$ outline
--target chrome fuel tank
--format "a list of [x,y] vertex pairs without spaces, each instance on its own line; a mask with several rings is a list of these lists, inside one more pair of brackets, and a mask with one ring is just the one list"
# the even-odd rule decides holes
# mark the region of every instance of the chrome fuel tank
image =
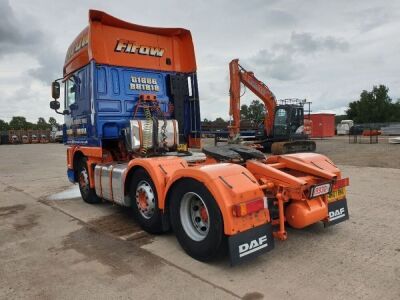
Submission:
[[[154,148],[153,141],[153,134],[154,128],[152,120],[130,120],[130,126],[127,130],[128,143],[128,148],[133,151],[137,151],[143,147],[149,149]],[[163,129],[164,121],[159,119],[158,124],[158,140],[160,147],[163,141],[163,131],[165,134],[165,139],[166,145],[170,150],[176,147],[178,143],[178,124],[176,120],[165,120],[165,129]]]
[[115,202],[123,206],[130,206],[130,200],[128,196],[125,196],[125,181],[127,169],[127,163],[121,164],[102,164],[96,165],[95,170],[95,190],[98,197],[114,202]]

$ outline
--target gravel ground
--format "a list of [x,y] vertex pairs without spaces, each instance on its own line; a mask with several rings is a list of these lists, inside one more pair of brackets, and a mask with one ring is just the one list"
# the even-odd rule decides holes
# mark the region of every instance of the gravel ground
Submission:
[[335,138],[319,139],[315,139],[317,146],[317,152],[326,155],[336,163],[340,164],[356,166],[383,167],[381,168],[400,168],[400,144],[388,144],[388,137],[380,137],[378,144],[369,144],[369,139],[363,136],[362,143],[349,143],[349,137],[333,137]]
[[348,189],[348,203],[351,220],[326,229],[320,223],[302,230],[289,230],[287,242],[277,242],[274,250],[247,263],[233,268],[229,267],[227,259],[208,264],[197,262],[183,252],[172,233],[157,236],[144,233],[134,221],[130,210],[104,203],[99,205],[87,205],[79,198],[76,187],[66,182],[65,147],[61,145],[0,145],[0,299],[128,299],[292,299],[400,299],[400,243],[398,232],[400,227],[399,204],[400,187],[399,152],[392,151],[392,145],[348,145],[344,138],[325,140],[317,140],[318,150],[332,158],[350,179],[351,185]]

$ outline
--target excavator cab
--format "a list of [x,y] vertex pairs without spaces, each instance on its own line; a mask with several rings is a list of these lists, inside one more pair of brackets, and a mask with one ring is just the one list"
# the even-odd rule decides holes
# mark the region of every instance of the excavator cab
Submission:
[[273,129],[273,136],[277,138],[283,138],[288,140],[295,139],[305,139],[304,130],[304,108],[300,105],[280,105],[276,107]]
[[260,140],[265,151],[274,154],[283,154],[301,152],[314,152],[316,147],[314,142],[308,139],[307,135],[304,131],[304,106],[300,103],[293,103],[292,99],[290,105],[285,99],[286,103],[278,105],[275,107],[274,121],[271,134],[268,136],[262,123],[256,134],[256,139]]

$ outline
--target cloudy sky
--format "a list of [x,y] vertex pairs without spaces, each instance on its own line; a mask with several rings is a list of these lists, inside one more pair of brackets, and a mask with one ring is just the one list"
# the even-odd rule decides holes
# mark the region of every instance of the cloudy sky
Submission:
[[[228,62],[234,58],[240,58],[241,64],[255,73],[257,77],[266,83],[278,98],[306,98],[312,102],[312,111],[332,111],[342,114],[349,101],[355,100],[363,89],[371,89],[373,85],[386,84],[390,90],[390,96],[394,99],[400,98],[400,1],[344,0],[287,1],[267,0],[163,1],[93,1],[71,0],[66,1],[38,0],[0,0],[0,119],[9,121],[13,115],[22,115],[35,122],[39,116],[48,117],[56,115],[49,109],[50,81],[61,76],[64,57],[68,46],[78,33],[87,25],[89,8],[103,10],[121,19],[142,25],[168,27],[183,27],[191,30],[196,49],[202,118],[228,117]],[[245,104],[256,98],[248,91],[242,99]]]

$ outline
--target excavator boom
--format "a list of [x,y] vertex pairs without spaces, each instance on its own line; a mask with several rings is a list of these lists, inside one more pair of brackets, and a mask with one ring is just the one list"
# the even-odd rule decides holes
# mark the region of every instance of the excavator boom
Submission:
[[239,63],[239,59],[234,59],[229,63],[230,75],[230,115],[233,119],[233,124],[229,127],[230,135],[232,138],[240,133],[240,83],[242,83],[258,97],[262,100],[266,108],[266,114],[264,118],[264,128],[267,135],[271,135],[273,130],[275,107],[276,109],[277,103],[275,96],[265,84],[256,78],[253,72],[246,71]]
[[[253,142],[259,144],[268,152],[275,154],[281,154],[303,152],[311,152],[315,151],[316,146],[315,142],[308,140],[307,136],[304,132],[304,120],[299,120],[299,116],[303,117],[304,110],[301,104],[293,105],[292,104],[278,105],[275,95],[271,91],[266,84],[256,78],[253,72],[245,70],[239,63],[239,59],[234,59],[229,63],[230,77],[230,108],[229,113],[233,122],[228,126],[230,143],[235,143],[240,141],[240,121],[241,117],[240,112],[241,83],[255,94],[264,103],[266,110],[263,123],[263,134],[260,141]],[[274,125],[276,112],[282,111],[285,122],[280,121],[277,128]],[[299,128],[303,132],[296,132]],[[295,129],[291,128],[295,125]]]

